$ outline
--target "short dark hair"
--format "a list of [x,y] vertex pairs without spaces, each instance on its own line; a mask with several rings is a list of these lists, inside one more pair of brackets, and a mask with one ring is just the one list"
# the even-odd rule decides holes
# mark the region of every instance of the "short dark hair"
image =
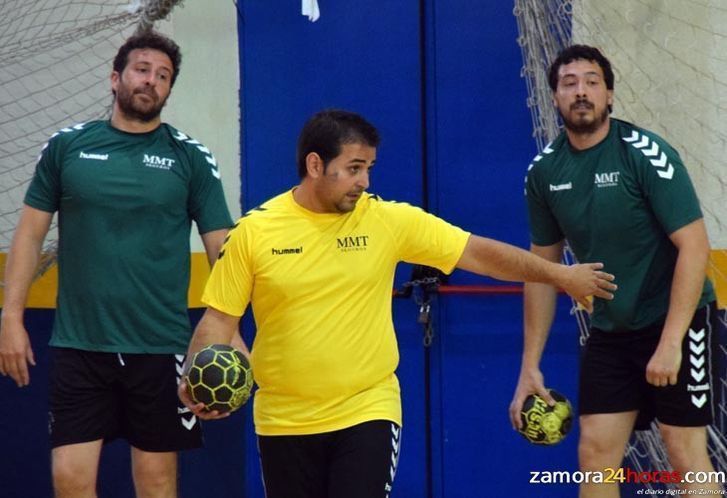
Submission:
[[610,62],[597,48],[586,45],[572,45],[561,51],[551,65],[549,69],[549,84],[552,91],[556,91],[558,82],[558,71],[562,65],[566,65],[577,60],[585,60],[597,63],[602,69],[607,89],[614,90],[614,74]]
[[137,49],[152,49],[160,51],[166,54],[170,59],[172,63],[173,74],[172,74],[170,87],[173,87],[180,70],[181,62],[181,54],[179,46],[171,39],[154,31],[150,30],[135,34],[126,40],[124,44],[120,47],[113,61],[113,70],[121,75],[128,62],[128,56],[131,51]]
[[341,145],[359,143],[374,147],[378,146],[380,139],[377,129],[360,115],[349,111],[338,109],[328,109],[319,112],[312,116],[305,124],[300,134],[297,145],[296,157],[298,169],[298,174],[301,179],[307,175],[306,158],[310,153],[315,152],[320,156],[324,164],[324,168],[341,153]]

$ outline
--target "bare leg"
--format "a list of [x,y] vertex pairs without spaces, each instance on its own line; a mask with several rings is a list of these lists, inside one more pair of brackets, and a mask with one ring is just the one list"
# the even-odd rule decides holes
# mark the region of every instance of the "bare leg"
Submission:
[[173,452],[148,452],[132,447],[131,451],[132,463],[132,470],[137,498],[177,498],[177,454]]
[[96,498],[96,485],[99,461],[102,444],[102,439],[97,441],[59,446],[52,450],[52,473],[54,490],[56,498]]
[[[607,468],[615,469],[621,466],[625,451],[626,445],[632,432],[638,411],[602,414],[582,415],[580,419],[579,464],[582,471],[592,471],[603,472]],[[618,483],[585,483],[580,486],[579,498],[620,498]]]
[[[659,423],[660,429],[672,467],[684,477],[687,472],[714,472],[714,468],[709,458],[707,450],[707,436],[705,427],[680,427]],[[686,483],[682,484],[682,489],[699,491],[706,490],[722,491],[722,486],[716,482],[706,483]]]

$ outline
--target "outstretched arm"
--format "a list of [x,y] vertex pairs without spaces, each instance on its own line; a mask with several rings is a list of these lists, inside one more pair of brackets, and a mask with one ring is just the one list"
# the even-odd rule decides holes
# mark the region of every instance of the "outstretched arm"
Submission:
[[0,328],[0,374],[10,376],[20,388],[30,383],[28,364],[35,365],[34,356],[28,334],[24,326],[23,319],[27,297],[38,263],[43,241],[49,229],[53,214],[25,205],[22,210],[20,220],[16,229],[6,263],[5,274],[5,289],[4,303]]
[[613,299],[612,291],[617,287],[612,282],[615,276],[599,270],[604,266],[600,263],[588,263],[569,266],[545,259],[537,255],[514,246],[491,239],[472,235],[469,239],[462,255],[456,266],[461,269],[503,280],[542,283],[549,284],[561,288],[589,311],[592,311],[591,297],[596,296],[605,299]]
[[[509,409],[511,422],[514,428],[520,429],[522,424],[520,415],[525,398],[532,393],[537,393],[551,405],[554,401],[546,389],[543,375],[540,369],[540,362],[554,317],[556,308],[557,292],[556,288],[551,285],[539,283],[526,283],[524,289],[524,342],[520,373],[517,386]],[[553,263],[559,262],[562,254],[563,242],[549,246],[541,246],[531,245],[531,252]]]

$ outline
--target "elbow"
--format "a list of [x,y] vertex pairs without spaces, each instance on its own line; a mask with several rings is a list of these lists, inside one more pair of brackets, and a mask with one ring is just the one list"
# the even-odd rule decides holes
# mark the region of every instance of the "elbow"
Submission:
[[688,245],[679,248],[679,259],[689,261],[693,264],[701,266],[705,268],[705,272],[709,262],[711,251],[711,247],[707,238],[705,236],[704,240],[694,240]]

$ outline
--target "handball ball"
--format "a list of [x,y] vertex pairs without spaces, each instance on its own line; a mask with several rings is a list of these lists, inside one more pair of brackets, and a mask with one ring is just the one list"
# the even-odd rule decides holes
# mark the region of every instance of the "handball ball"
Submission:
[[523,405],[521,413],[522,427],[519,431],[529,442],[536,444],[550,445],[555,444],[563,440],[571,428],[573,419],[572,406],[566,397],[554,390],[549,389],[550,394],[557,402],[554,406],[550,406],[538,394],[532,394],[527,397]]
[[222,344],[213,344],[207,346],[196,353],[190,362],[185,377],[188,391],[192,400],[196,403],[204,403],[206,411],[231,412],[239,408],[249,399],[253,383],[252,372],[248,361],[241,352],[228,345]]

